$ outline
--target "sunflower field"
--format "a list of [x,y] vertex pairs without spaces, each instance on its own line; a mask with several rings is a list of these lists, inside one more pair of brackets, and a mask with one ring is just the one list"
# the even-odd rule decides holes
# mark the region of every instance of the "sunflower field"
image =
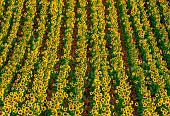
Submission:
[[0,0],[0,116],[170,116],[170,0]]

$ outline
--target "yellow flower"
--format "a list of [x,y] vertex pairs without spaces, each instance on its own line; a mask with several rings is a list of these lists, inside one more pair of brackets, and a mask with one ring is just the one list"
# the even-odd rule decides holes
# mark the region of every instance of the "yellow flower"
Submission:
[[71,91],[70,94],[71,98],[73,95],[73,93]]
[[138,102],[137,103],[136,101],[135,106],[138,106]]
[[93,95],[93,92],[90,92],[90,95]]
[[18,112],[18,113],[20,116],[23,112],[24,111],[20,109]]
[[103,99],[102,97],[101,102],[104,103],[105,99],[104,101],[104,97]]
[[119,102],[117,99],[116,101],[117,105]]
[[33,114],[33,113],[30,109],[28,112],[28,115],[32,116]]
[[32,107],[32,103],[28,103],[28,106],[31,107]]
[[62,109],[65,111],[67,111],[67,108]]
[[4,106],[3,108],[5,111],[6,112],[10,112],[10,107],[8,106]]
[[68,94],[64,93],[64,95],[67,99],[68,95]]
[[157,106],[161,106],[162,104],[162,102],[159,102],[155,105]]
[[78,109],[76,112],[75,110],[75,115],[81,114],[80,113],[80,111]]
[[46,107],[44,106],[42,106],[42,111],[45,111],[46,109]]

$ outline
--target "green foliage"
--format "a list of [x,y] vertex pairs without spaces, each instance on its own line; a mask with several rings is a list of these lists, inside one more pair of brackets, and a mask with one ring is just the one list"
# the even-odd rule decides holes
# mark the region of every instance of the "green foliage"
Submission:
[[4,105],[3,100],[2,102],[2,98],[0,98],[0,107],[3,107]]
[[10,116],[18,116],[17,113],[16,113],[12,111],[10,114]]
[[50,109],[46,109],[44,112],[43,110],[39,116],[51,116],[52,115],[52,111]]

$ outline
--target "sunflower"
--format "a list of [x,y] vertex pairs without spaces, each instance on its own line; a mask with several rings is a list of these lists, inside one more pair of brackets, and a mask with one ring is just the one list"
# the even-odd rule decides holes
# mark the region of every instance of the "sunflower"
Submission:
[[117,105],[119,102],[117,99],[116,101]]
[[153,82],[149,81],[148,80],[148,84],[151,84]]
[[32,103],[28,103],[28,106],[31,107],[32,107]]
[[138,102],[137,103],[136,101],[135,106],[138,106]]
[[64,97],[68,98],[68,94],[67,93],[63,95],[66,96]]
[[166,116],[168,112],[166,111],[162,111],[163,115]]
[[23,104],[22,107],[25,108],[26,106],[26,104]]
[[103,98],[101,98],[101,102],[104,103],[105,99]]
[[44,106],[42,106],[42,111],[45,111],[46,109],[46,107]]
[[81,114],[80,113],[80,111],[78,109],[76,112],[75,110],[75,115]]
[[29,107],[25,107],[25,110],[28,111],[29,109]]
[[23,110],[19,110],[18,113],[20,116],[23,112]]
[[162,104],[162,102],[159,102],[155,105],[157,106],[161,106]]
[[72,100],[69,96],[68,101],[72,101]]
[[5,106],[5,108],[4,106],[5,112],[10,112],[10,107],[9,106]]
[[79,114],[82,114],[84,110],[83,108],[82,108],[78,110]]
[[62,116],[62,113],[60,112],[57,113],[58,116]]
[[30,109],[28,112],[28,115],[32,116],[33,114],[33,113]]
[[67,111],[67,108],[62,109],[65,111]]
[[69,114],[65,112],[64,114],[63,112],[63,116],[71,116]]

